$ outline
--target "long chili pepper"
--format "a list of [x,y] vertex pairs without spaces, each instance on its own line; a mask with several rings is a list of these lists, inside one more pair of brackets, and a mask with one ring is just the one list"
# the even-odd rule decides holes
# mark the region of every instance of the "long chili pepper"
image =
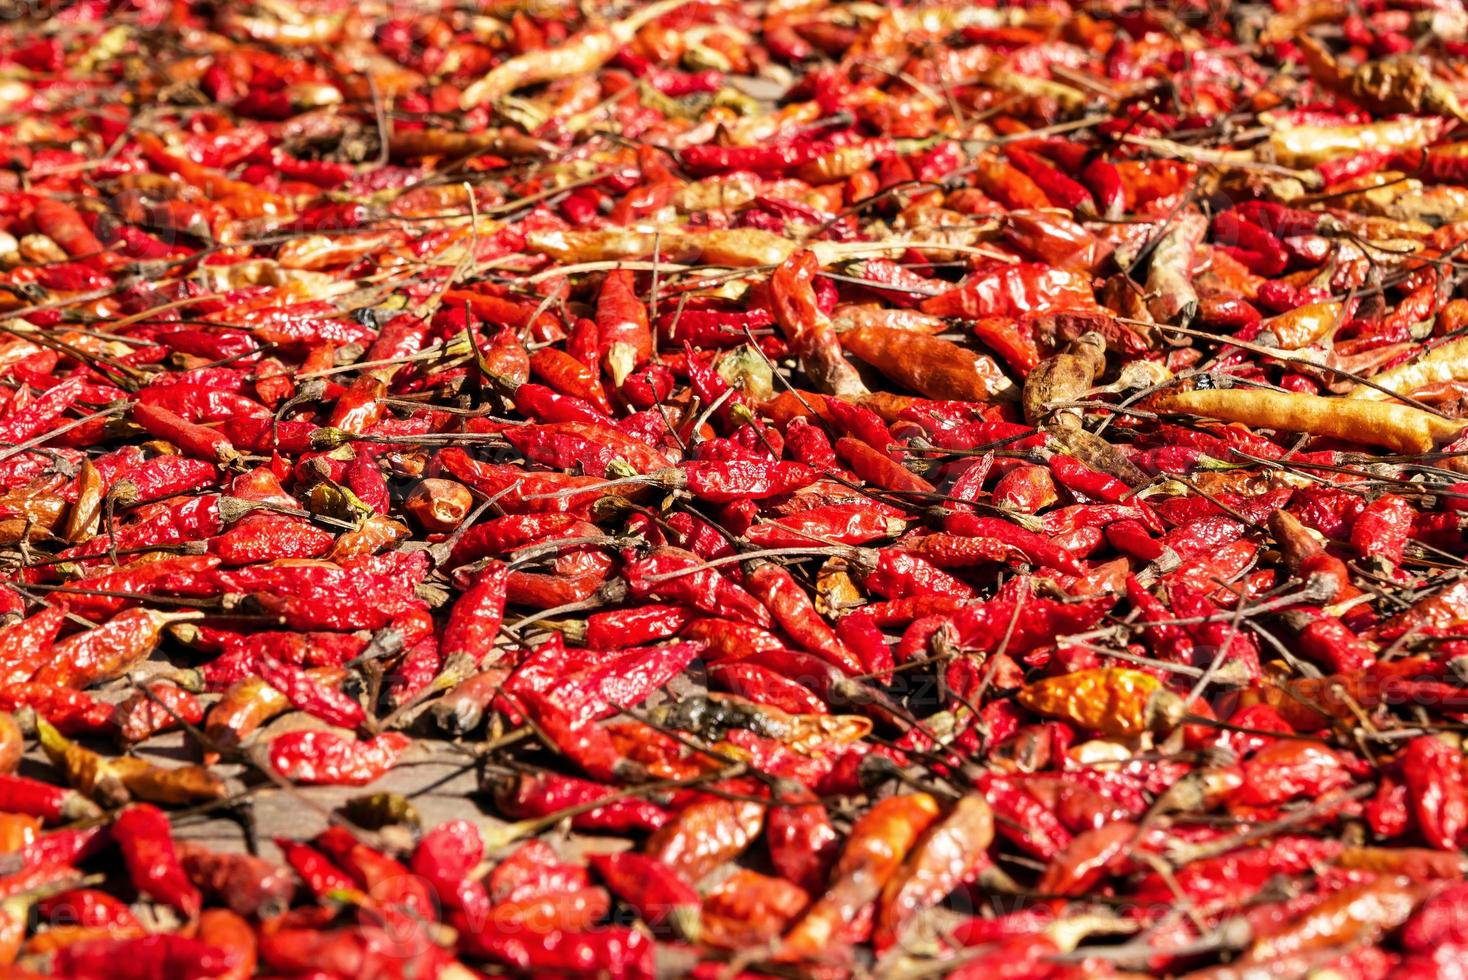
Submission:
[[283,696],[295,707],[329,723],[348,728],[355,728],[365,720],[366,714],[360,703],[337,689],[318,683],[308,670],[278,661],[267,655],[262,655],[256,662],[261,680]]
[[677,600],[709,613],[725,615],[763,627],[771,625],[770,613],[754,597],[712,568],[707,567],[693,555],[676,548],[659,548],[647,557],[625,565],[623,574],[632,593],[640,597],[660,597]]
[[783,958],[818,959],[832,948],[831,943],[851,939],[870,903],[875,901],[921,834],[938,816],[937,802],[925,793],[892,797],[875,805],[854,825],[833,871],[831,889],[814,903],[783,939],[779,955]]
[[191,456],[222,464],[232,463],[240,455],[226,436],[216,429],[190,422],[163,407],[139,402],[132,410],[132,417],[145,431],[157,438],[169,441]]
[[101,812],[92,802],[73,790],[60,788],[25,777],[8,773],[0,775],[0,810],[34,815],[51,822],[65,822],[98,817]]
[[204,720],[205,731],[213,744],[232,748],[241,743],[257,728],[271,717],[287,710],[291,704],[287,696],[271,687],[257,675],[251,675],[230,686],[219,700],[209,710]]
[[578,812],[571,817],[573,827],[589,830],[626,831],[630,830],[653,831],[667,823],[671,817],[670,812],[649,801],[633,797],[616,798],[609,787],[572,777],[548,773],[539,776],[521,775],[493,782],[495,800],[509,815],[524,818],[540,818],[575,808]]
[[643,933],[623,928],[614,927],[584,934],[555,932],[512,934],[497,931],[478,938],[487,954],[520,970],[536,970],[577,974],[601,974],[610,976],[644,978],[653,976],[652,946]]
[[932,826],[894,875],[885,883],[877,912],[874,945],[879,949],[889,948],[911,916],[939,901],[959,884],[971,878],[979,866],[988,861],[987,850],[993,839],[993,815],[983,796],[972,794],[962,798],[942,820]]
[[861,664],[839,639],[834,631],[823,621],[804,591],[783,567],[767,562],[760,564],[745,577],[748,588],[769,610],[784,632],[806,649],[825,657],[853,674],[860,671]]
[[823,713],[827,710],[825,704],[800,683],[758,664],[725,662],[713,665],[708,670],[709,683],[717,689],[731,692],[764,705],[768,705],[792,714],[809,713]]
[[339,975],[360,970],[366,974],[396,977],[417,974],[432,975],[446,967],[446,954],[426,938],[421,925],[410,919],[398,918],[393,921],[393,930],[370,924],[332,928],[331,916],[292,920],[293,912],[265,923],[259,934],[259,957],[268,967],[290,974],[320,970]]
[[759,802],[727,800],[715,798],[689,804],[648,839],[645,852],[690,880],[696,880],[712,869],[742,853],[757,836],[763,824],[764,807]]
[[699,932],[698,920],[701,904],[697,892],[675,872],[655,858],[630,852],[596,855],[591,858],[590,865],[619,898],[631,905],[649,925],[655,926],[665,921],[671,923],[680,934],[695,941]]
[[122,738],[128,742],[142,741],[158,732],[174,727],[180,723],[197,724],[203,720],[205,710],[192,693],[176,685],[156,682],[115,706],[112,721]]
[[57,605],[49,607],[0,629],[0,649],[4,649],[3,678],[7,685],[29,680],[48,658],[53,642],[65,621],[66,607]]
[[518,693],[517,697],[551,747],[560,752],[594,779],[610,781],[638,775],[638,766],[623,756],[604,729],[594,720],[578,716],[542,691],[533,690]]
[[653,640],[663,639],[673,635],[695,618],[695,614],[682,606],[648,604],[638,607],[594,613],[586,619],[580,638],[588,646],[599,648],[617,648],[633,646]]
[[1403,752],[1402,771],[1419,830],[1429,844],[1443,850],[1454,850],[1468,823],[1468,792],[1464,788],[1460,751],[1440,740],[1427,735],[1410,741]]
[[815,543],[858,545],[896,536],[906,523],[873,507],[860,505],[833,505],[814,508],[773,521],[757,523],[746,529],[745,536],[750,542],[765,547],[805,547]]
[[238,954],[233,950],[177,935],[160,934],[136,938],[103,938],[86,940],[63,947],[57,954],[53,966],[60,974],[76,978],[194,976],[224,976],[238,964]]
[[341,869],[332,863],[328,857],[309,845],[278,838],[275,842],[280,849],[287,862],[313,895],[320,899],[333,896],[344,898],[359,896],[365,901],[366,896],[361,893],[356,882]]
[[270,763],[274,769],[286,778],[308,784],[365,785],[378,779],[394,766],[400,755],[412,742],[407,736],[392,732],[380,734],[364,741],[351,740],[325,731],[301,731],[287,733],[272,740],[269,750]]
[[36,673],[36,683],[66,687],[85,687],[102,680],[118,676],[148,657],[156,647],[166,625],[200,617],[198,613],[186,612],[164,613],[148,609],[130,609],[119,613],[105,624],[62,641],[53,648],[51,659]]
[[615,386],[620,387],[623,379],[649,360],[652,354],[652,337],[646,308],[634,290],[634,277],[629,270],[613,270],[604,279],[599,295],[596,320],[598,349],[602,356],[605,367]]

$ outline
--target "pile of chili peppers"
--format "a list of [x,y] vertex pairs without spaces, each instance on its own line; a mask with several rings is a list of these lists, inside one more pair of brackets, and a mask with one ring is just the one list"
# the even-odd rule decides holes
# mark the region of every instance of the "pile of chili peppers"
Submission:
[[[839,3],[826,0],[664,0],[643,4],[76,0],[9,5],[0,30],[0,958],[6,976],[195,978],[746,977],[1460,978],[1468,961],[1468,665],[1468,13],[1459,0]],[[327,831],[229,852],[189,839],[188,817],[239,812],[267,794],[331,813]],[[459,820],[423,827],[394,772],[430,760],[478,773]]]

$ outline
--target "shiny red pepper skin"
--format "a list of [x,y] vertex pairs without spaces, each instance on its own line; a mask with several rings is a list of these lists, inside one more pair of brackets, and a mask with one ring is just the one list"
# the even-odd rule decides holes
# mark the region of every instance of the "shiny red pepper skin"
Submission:
[[1421,736],[1410,741],[1404,750],[1401,762],[1404,779],[1419,830],[1429,844],[1443,850],[1455,850],[1468,827],[1468,792],[1465,788],[1459,752],[1439,739],[1429,736]]
[[770,625],[771,617],[763,605],[713,568],[708,568],[692,554],[673,548],[661,548],[647,557],[625,565],[623,574],[632,593],[640,598],[659,597],[678,600],[705,612],[729,616],[763,627]]
[[414,849],[410,863],[411,870],[432,887],[439,900],[461,914],[472,919],[488,915],[491,900],[483,884],[471,876],[484,854],[483,844],[478,828],[468,821],[459,820],[445,823],[426,834]]
[[409,737],[396,733],[385,733],[363,742],[344,739],[328,732],[302,731],[278,736],[270,745],[270,764],[286,778],[309,784],[331,784],[364,785],[378,779],[390,769],[410,743]]
[[509,568],[500,562],[494,562],[478,574],[474,583],[456,602],[450,613],[439,647],[440,654],[446,659],[457,656],[468,657],[481,666],[492,657],[495,643],[503,619]]

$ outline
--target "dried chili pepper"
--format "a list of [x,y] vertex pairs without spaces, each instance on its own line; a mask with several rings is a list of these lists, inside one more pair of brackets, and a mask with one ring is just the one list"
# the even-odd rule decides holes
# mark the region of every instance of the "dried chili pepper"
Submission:
[[270,743],[270,764],[286,778],[309,784],[332,784],[363,785],[373,782],[392,768],[399,756],[410,744],[410,739],[398,733],[385,733],[364,741],[348,740],[328,732],[316,731],[300,731],[279,736]]
[[124,809],[111,825],[111,835],[121,850],[131,878],[136,887],[147,895],[172,906],[189,918],[197,916],[202,900],[199,892],[190,882],[178,859],[168,818],[163,812],[148,804],[135,804]]

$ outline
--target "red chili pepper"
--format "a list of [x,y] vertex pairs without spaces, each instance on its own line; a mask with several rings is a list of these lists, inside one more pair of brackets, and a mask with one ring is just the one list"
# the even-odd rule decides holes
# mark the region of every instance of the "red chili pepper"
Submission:
[[697,891],[674,871],[653,858],[631,852],[591,855],[590,865],[620,899],[632,907],[647,924],[654,927],[668,921],[683,935],[696,939],[699,931],[698,923],[701,904]]
[[931,484],[865,443],[849,437],[841,437],[835,444],[836,452],[852,469],[863,480],[884,489],[899,493],[930,494],[937,492]]
[[826,808],[808,789],[797,784],[783,787],[773,800],[766,819],[766,838],[772,863],[780,875],[809,892],[818,892],[826,883],[835,860],[839,837],[830,820]]
[[89,888],[78,888],[37,902],[37,910],[44,917],[56,925],[74,925],[92,927],[111,927],[123,931],[134,929],[141,931],[141,927],[127,904],[104,892]]
[[1005,148],[1006,156],[1031,180],[1035,182],[1053,205],[1067,209],[1080,216],[1090,217],[1095,215],[1095,205],[1090,190],[1058,170],[1036,154],[1015,146]]
[[360,703],[335,688],[321,684],[304,668],[278,661],[268,655],[262,655],[257,659],[256,664],[261,680],[286,698],[292,706],[326,722],[346,728],[355,728],[365,722],[366,714]]
[[182,723],[193,725],[203,721],[204,710],[196,698],[188,691],[174,684],[154,683],[140,690],[117,705],[111,719],[123,739],[129,742],[140,742],[159,732],[172,728]]
[[824,656],[838,666],[852,673],[859,673],[860,665],[856,657],[844,646],[830,627],[820,619],[819,614],[803,590],[783,567],[767,562],[758,565],[746,575],[747,586],[771,613],[782,629],[803,648]]
[[722,690],[726,690],[760,704],[772,706],[791,714],[826,713],[826,705],[803,685],[757,664],[745,663],[718,663],[707,669],[711,685]]
[[1401,762],[1403,777],[1420,832],[1430,845],[1443,850],[1455,850],[1468,824],[1468,793],[1464,787],[1460,752],[1441,740],[1430,736],[1421,736],[1410,741],[1404,749]]
[[427,882],[413,876],[402,863],[360,842],[348,831],[340,827],[330,827],[313,839],[313,845],[329,856],[335,864],[345,870],[366,892],[372,901],[390,912],[394,906],[424,921],[432,921],[436,915],[435,903]]
[[222,902],[240,916],[265,918],[286,911],[293,900],[297,886],[290,870],[252,855],[214,852],[200,845],[181,842],[178,846],[181,865],[192,881],[208,896]]
[[162,613],[147,609],[130,609],[119,613],[102,626],[62,641],[53,648],[51,660],[37,672],[36,681],[45,685],[85,687],[98,681],[118,676],[147,657],[157,647],[163,628],[171,623],[197,617],[196,613]]
[[41,817],[49,822],[57,823],[98,817],[101,811],[92,802],[73,790],[54,786],[25,777],[7,773],[0,773],[0,811],[23,813]]
[[653,976],[653,946],[643,933],[623,928],[611,927],[593,933],[531,932],[512,933],[496,931],[481,934],[476,938],[486,954],[519,970],[588,975],[602,974],[630,978],[649,978]]
[[763,627],[771,625],[771,617],[763,605],[713,568],[708,567],[695,556],[677,549],[664,547],[656,550],[647,557],[627,564],[622,572],[632,593],[640,598],[655,597],[674,599],[709,613],[725,615]]
[[469,821],[458,820],[444,823],[425,835],[414,850],[410,864],[413,872],[427,882],[441,901],[473,922],[490,914],[490,898],[483,884],[471,876],[485,853],[478,828]]
[[894,536],[902,530],[904,522],[875,506],[857,505],[834,505],[814,508],[773,521],[754,524],[745,531],[745,538],[762,547],[807,547],[813,544],[831,543],[857,545]]
[[699,144],[683,148],[679,153],[680,163],[691,172],[700,176],[738,171],[752,171],[764,177],[777,177],[818,158],[832,148],[831,144],[815,141],[801,141],[762,146],[720,147]]
[[52,965],[60,975],[86,979],[110,977],[141,978],[227,976],[240,960],[238,954],[232,950],[175,934],[156,934],[135,938],[106,938],[88,939],[60,948]]
[[121,849],[131,880],[143,893],[172,906],[189,918],[197,917],[202,900],[199,892],[190,882],[176,855],[170,823],[163,812],[148,804],[136,804],[124,809],[111,826],[111,836]]
[[[1022,263],[985,274],[977,275],[966,285],[923,301],[920,308],[923,312],[939,316],[975,319],[992,316],[1020,316],[1028,313],[1089,306],[1094,301],[1088,281],[1083,282],[1077,275],[1039,263]],[[1049,206],[1046,200],[1040,207]]]
[[595,613],[587,617],[582,641],[590,647],[602,649],[620,649],[672,636],[695,618],[695,614],[684,607],[651,604],[626,609]]
[[285,778],[308,784],[330,784],[363,785],[375,781],[393,767],[399,756],[412,743],[408,737],[397,733],[384,733],[365,741],[350,740],[324,731],[297,731],[279,736],[270,743],[270,763]]
[[338,867],[325,855],[311,846],[278,837],[275,842],[282,852],[286,860],[314,896],[320,899],[335,897],[342,898],[357,895],[365,899],[354,880]]
[[1394,565],[1401,563],[1404,547],[1411,535],[1415,510],[1406,499],[1393,494],[1385,494],[1368,505],[1357,517],[1351,531],[1351,543],[1362,556],[1377,556]]
[[[508,814],[522,818],[539,818],[574,808],[580,811],[571,818],[573,826],[586,830],[606,830],[616,832],[635,830],[653,831],[671,819],[668,811],[650,802],[634,798],[613,798],[612,788],[572,777],[547,773],[539,776],[522,775],[495,783],[495,800]],[[580,808],[593,803],[600,804],[587,809]]]
[[476,665],[482,665],[491,656],[503,617],[509,570],[503,563],[495,562],[478,574],[474,585],[457,600],[451,612],[438,650],[445,659],[456,656],[470,657]]

